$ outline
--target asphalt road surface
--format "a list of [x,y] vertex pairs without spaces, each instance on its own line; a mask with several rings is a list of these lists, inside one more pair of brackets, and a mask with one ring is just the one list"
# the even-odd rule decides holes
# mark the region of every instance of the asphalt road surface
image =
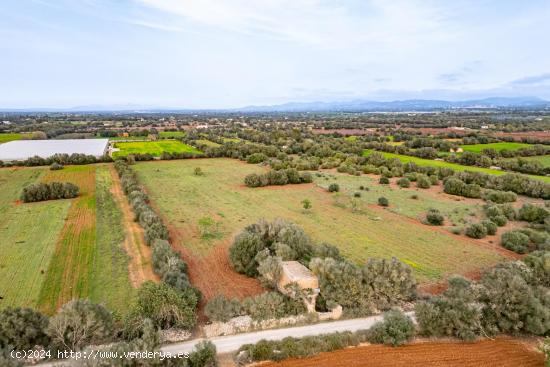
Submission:
[[[289,336],[296,337],[300,337],[347,331],[354,331],[368,329],[377,322],[382,320],[383,315],[378,315],[365,318],[326,322],[304,326],[275,329],[225,336],[216,337],[208,339],[216,346],[218,353],[224,353],[236,351],[243,345],[257,342],[263,339],[270,340],[280,340]],[[204,339],[195,339],[186,342],[168,345],[161,348],[162,351],[174,353],[183,352],[191,352],[196,344]],[[407,315],[414,318],[414,312],[408,312]]]

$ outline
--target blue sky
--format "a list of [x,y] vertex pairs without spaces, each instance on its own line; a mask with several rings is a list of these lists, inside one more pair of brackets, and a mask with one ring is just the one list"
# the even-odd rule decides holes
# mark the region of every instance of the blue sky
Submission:
[[493,96],[537,96],[550,100],[550,1],[462,0],[447,1],[415,0],[361,0],[355,1],[299,0],[1,0],[0,13],[0,108],[88,106],[92,105],[197,108],[218,108],[281,103],[292,101],[335,101],[357,99],[391,100],[413,98],[463,99]]

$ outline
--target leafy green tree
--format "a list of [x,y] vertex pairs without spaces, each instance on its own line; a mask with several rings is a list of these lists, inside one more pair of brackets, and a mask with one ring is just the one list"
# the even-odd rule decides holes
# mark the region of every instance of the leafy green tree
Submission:
[[50,344],[50,338],[45,334],[45,330],[48,325],[48,317],[30,308],[12,307],[8,307],[0,311],[0,348],[6,348],[10,347],[19,350],[27,350],[31,349],[36,345],[40,345],[46,347]]
[[409,341],[414,337],[415,331],[415,326],[411,318],[407,316],[398,310],[392,310],[385,313],[383,321],[377,323],[370,329],[368,338],[371,343],[383,344],[387,345],[396,346],[402,345]]
[[230,319],[239,315],[240,315],[242,307],[238,299],[233,299],[229,300],[222,295],[218,295],[212,299],[206,304],[205,309],[205,315],[212,321],[217,321],[226,322]]
[[137,314],[144,318],[151,319],[157,328],[170,328],[172,327],[190,330],[195,326],[196,320],[195,312],[199,301],[196,293],[193,289],[188,288],[183,291],[177,290],[163,282],[158,284],[148,281],[141,285],[138,291],[137,302],[135,306]]

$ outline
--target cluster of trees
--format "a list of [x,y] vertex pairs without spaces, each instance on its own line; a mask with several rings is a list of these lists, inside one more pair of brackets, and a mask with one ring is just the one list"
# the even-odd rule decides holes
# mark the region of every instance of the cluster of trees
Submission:
[[394,346],[398,346],[410,341],[415,334],[415,326],[411,319],[398,310],[391,310],[384,315],[384,319],[376,324],[371,329],[352,332],[338,332],[300,338],[288,337],[278,341],[272,341],[262,340],[255,344],[244,345],[238,350],[237,361],[240,365],[269,360],[279,361],[290,358],[303,358],[316,355],[322,352],[329,352],[354,346],[367,342]]
[[304,303],[298,296],[292,297],[271,291],[255,296],[246,298],[242,301],[235,299],[227,299],[222,294],[210,300],[205,307],[205,315],[212,321],[226,322],[235,317],[245,315],[249,315],[252,319],[257,321],[282,318],[287,316],[304,314],[306,310]]
[[506,248],[517,253],[522,254],[538,250],[550,251],[550,235],[548,231],[539,231],[529,228],[524,228],[520,229],[512,230],[502,234],[501,239],[501,245]]
[[485,273],[479,282],[472,282],[460,277],[450,279],[448,289],[442,294],[416,304],[416,317],[421,335],[440,337],[455,337],[465,340],[473,340],[479,336],[494,335],[500,333],[546,335],[550,332],[550,301],[548,294],[550,283],[549,270],[546,264],[550,258],[550,251],[538,251],[529,255],[521,261],[501,263]]
[[310,269],[319,278],[320,294],[326,302],[341,305],[346,313],[353,315],[362,315],[374,313],[378,310],[386,310],[393,306],[415,299],[416,295],[416,283],[410,267],[395,258],[389,259],[370,259],[362,266],[358,266],[346,260],[327,257],[323,258],[313,258],[310,264]]
[[287,168],[289,169],[271,170],[264,174],[259,174],[253,173],[246,176],[244,180],[245,185],[249,187],[261,187],[271,185],[283,185],[290,184],[311,183],[313,179],[312,175],[308,172],[300,172],[293,168]]
[[154,272],[163,280],[160,284],[149,282],[144,283],[138,293],[138,301],[129,314],[126,321],[125,335],[132,337],[139,335],[139,327],[145,319],[151,320],[157,328],[167,328],[174,327],[186,329],[192,329],[196,322],[196,312],[201,296],[200,292],[191,285],[187,273],[187,265],[182,259],[180,254],[173,250],[168,241],[168,231],[161,219],[148,204],[148,198],[142,189],[128,163],[122,160],[115,161],[115,167],[121,179],[122,187],[129,200],[134,212],[136,219],[145,230],[146,243],[152,246],[152,263]]
[[416,284],[410,267],[395,259],[371,259],[361,267],[343,259],[336,247],[325,243],[315,246],[309,236],[300,228],[294,224],[279,219],[272,222],[261,221],[248,227],[236,237],[229,251],[230,263],[237,272],[259,278],[268,286],[274,287],[280,276],[280,261],[296,260],[307,266],[319,277],[321,301],[331,304],[339,304],[349,313],[365,314],[387,309],[402,302],[414,299],[416,295]]
[[[11,358],[9,352],[13,350],[19,351],[38,350],[44,350],[43,356],[49,358],[57,358],[57,351],[88,351],[94,346],[102,350],[121,353],[126,352],[150,352],[159,350],[160,340],[157,327],[152,319],[144,318],[134,327],[137,332],[130,337],[124,334],[126,321],[122,322],[103,306],[84,299],[76,299],[62,306],[54,316],[50,317],[30,308],[8,307],[0,311],[0,366],[23,366],[23,362]],[[187,359],[175,361],[181,366],[194,367],[209,367],[217,365],[215,346],[208,342],[197,346]],[[77,361],[81,365],[89,367],[114,366],[172,366],[174,362],[155,357],[144,359],[97,360]],[[156,298],[144,296],[146,286],[140,289],[138,302],[152,302],[151,309],[160,301]],[[174,310],[166,305],[164,309],[155,310],[153,316],[161,317]]]
[[128,197],[130,203],[133,209],[135,219],[145,229],[145,240],[148,245],[152,245],[155,240],[159,239],[164,240],[168,240],[168,230],[162,220],[150,206],[148,197],[139,184],[134,172],[130,168],[127,162],[123,160],[116,160],[115,167],[120,177],[123,190]]
[[263,277],[267,283],[276,283],[278,279],[271,275],[277,262],[272,260],[286,261],[295,260],[307,266],[311,258],[321,255],[321,249],[330,248],[330,253],[339,254],[338,249],[327,244],[318,247],[313,245],[311,238],[298,226],[290,222],[281,219],[277,219],[272,222],[262,220],[246,227],[235,239],[229,250],[229,260],[235,271],[251,277]]
[[49,200],[74,198],[77,197],[79,193],[79,187],[69,182],[50,182],[48,183],[42,183],[32,184],[24,188],[20,197],[23,202],[33,202]]
[[35,156],[22,161],[16,161],[4,162],[0,161],[0,166],[8,167],[15,166],[41,166],[52,165],[55,163],[61,165],[81,165],[105,162],[112,162],[112,158],[107,155],[98,158],[92,155],[88,155],[77,153],[70,154],[56,154],[50,157],[46,158]]

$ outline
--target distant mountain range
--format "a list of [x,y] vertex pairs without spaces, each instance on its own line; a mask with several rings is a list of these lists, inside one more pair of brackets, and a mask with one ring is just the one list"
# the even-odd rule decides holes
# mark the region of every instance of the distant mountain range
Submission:
[[385,102],[375,101],[357,100],[345,102],[320,102],[298,103],[290,103],[268,106],[250,106],[238,110],[245,112],[345,112],[378,111],[423,111],[453,109],[463,109],[511,108],[515,107],[522,108],[550,108],[550,102],[536,97],[519,97],[515,98],[499,97],[492,97],[478,100],[452,101],[414,99],[408,100],[400,100]]
[[106,106],[100,105],[81,106],[69,108],[24,108],[20,109],[6,108],[0,108],[0,112],[16,113],[25,112],[44,112],[48,113],[57,112],[65,113],[88,112],[108,113],[112,112],[129,113],[216,113],[241,112],[248,113],[261,112],[352,112],[387,111],[425,111],[459,109],[484,109],[507,108],[527,108],[550,109],[550,102],[537,97],[492,97],[483,99],[456,101],[415,99],[388,101],[357,100],[338,102],[294,102],[276,105],[251,106],[229,109],[196,109],[174,108],[163,108],[151,106],[131,105]]

